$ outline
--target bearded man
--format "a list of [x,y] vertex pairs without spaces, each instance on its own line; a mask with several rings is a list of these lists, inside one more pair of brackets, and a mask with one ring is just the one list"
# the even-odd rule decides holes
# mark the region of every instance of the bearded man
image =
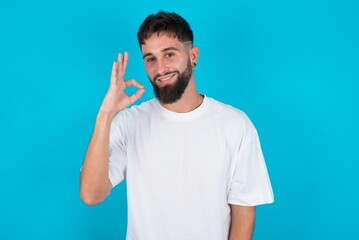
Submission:
[[[246,115],[241,111],[197,92],[195,83],[194,72],[199,56],[199,49],[193,45],[193,33],[187,21],[177,14],[160,11],[147,17],[139,28],[138,39],[143,56],[145,69],[153,87],[156,98],[135,106],[127,108],[142,96],[145,88],[134,79],[123,80],[128,60],[128,52],[118,54],[118,61],[113,64],[109,89],[98,112],[94,132],[89,145],[81,171],[80,190],[80,197],[88,205],[98,204],[108,196],[112,188],[126,179],[127,187],[128,215],[127,240],[190,240],[251,239],[253,234],[256,205],[273,202],[273,194],[256,129]],[[127,86],[134,86],[138,88],[137,92],[130,97],[124,91]]]

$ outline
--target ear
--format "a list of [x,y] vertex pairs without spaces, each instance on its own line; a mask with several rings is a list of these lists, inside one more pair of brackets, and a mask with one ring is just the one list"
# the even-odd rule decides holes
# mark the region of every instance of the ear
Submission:
[[199,55],[199,51],[198,47],[195,47],[195,46],[191,48],[190,53],[190,58],[192,66],[193,66],[194,62],[195,63],[197,64]]

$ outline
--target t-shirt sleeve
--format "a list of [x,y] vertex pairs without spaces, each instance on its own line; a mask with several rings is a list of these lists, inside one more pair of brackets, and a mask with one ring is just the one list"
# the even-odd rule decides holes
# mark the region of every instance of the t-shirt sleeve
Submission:
[[126,178],[127,157],[126,150],[125,130],[118,125],[118,119],[114,119],[111,125],[110,133],[109,152],[109,178],[111,182],[113,187],[118,184]]
[[254,206],[262,204],[272,203],[274,199],[271,185],[261,148],[257,132],[255,129],[251,129],[246,138],[239,148],[236,158],[236,162],[233,177],[230,183],[230,186],[228,198],[228,203],[230,204],[246,206]]

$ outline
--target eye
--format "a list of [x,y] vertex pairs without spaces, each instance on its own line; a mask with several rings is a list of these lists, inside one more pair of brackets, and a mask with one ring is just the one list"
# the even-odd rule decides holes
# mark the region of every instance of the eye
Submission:
[[168,58],[169,58],[175,55],[174,53],[170,52],[166,53],[165,52],[165,57]]
[[156,59],[153,57],[148,57],[150,58],[146,58],[146,62],[152,62]]

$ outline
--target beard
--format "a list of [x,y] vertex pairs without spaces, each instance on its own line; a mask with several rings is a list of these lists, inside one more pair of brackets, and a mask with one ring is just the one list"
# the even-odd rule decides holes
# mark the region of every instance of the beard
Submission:
[[150,81],[153,87],[156,98],[163,104],[169,104],[174,103],[179,100],[182,96],[187,87],[191,77],[192,77],[192,68],[190,60],[188,60],[188,63],[186,69],[181,73],[178,71],[169,72],[165,72],[163,75],[177,73],[178,76],[174,83],[166,85],[162,87],[159,87],[156,83],[156,79],[160,76],[158,75],[155,76],[153,81]]

